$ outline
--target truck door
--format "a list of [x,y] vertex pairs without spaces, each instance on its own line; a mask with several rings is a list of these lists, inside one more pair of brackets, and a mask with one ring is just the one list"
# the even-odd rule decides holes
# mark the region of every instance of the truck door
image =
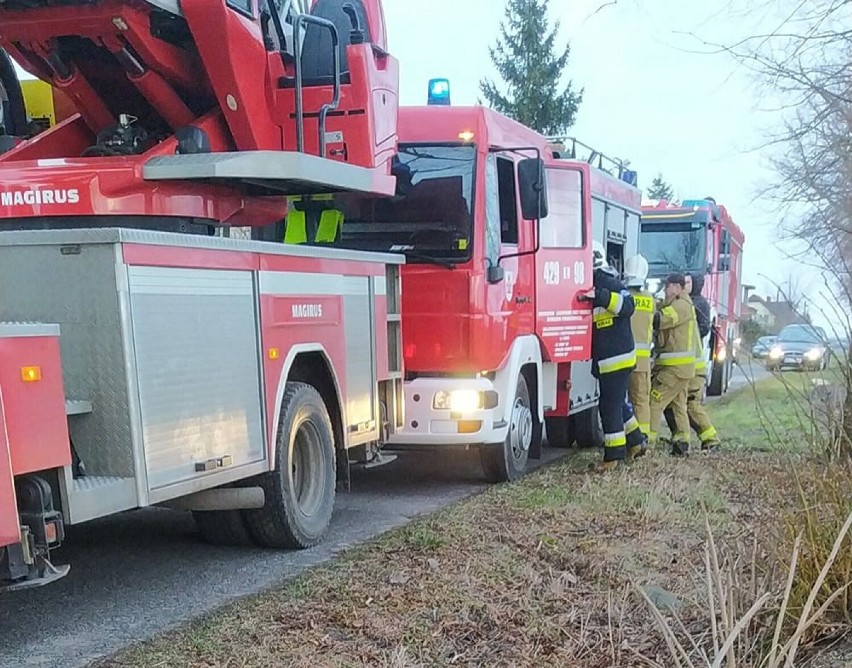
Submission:
[[505,355],[505,341],[513,341],[516,337],[534,332],[535,318],[533,306],[535,284],[533,251],[535,239],[533,225],[528,221],[523,220],[519,205],[517,174],[517,161],[525,156],[509,150],[490,152],[486,158],[485,182],[486,186],[486,258],[490,266],[499,265],[503,271],[503,279],[496,282],[486,282],[487,335],[492,346],[492,355]]
[[589,190],[588,174],[577,167],[559,165],[546,167],[549,214],[540,222],[539,251],[536,255],[536,330],[545,347],[545,357],[552,362],[565,362],[589,359],[591,352],[590,306],[578,300],[578,296],[592,287],[593,273],[591,259],[591,204]]

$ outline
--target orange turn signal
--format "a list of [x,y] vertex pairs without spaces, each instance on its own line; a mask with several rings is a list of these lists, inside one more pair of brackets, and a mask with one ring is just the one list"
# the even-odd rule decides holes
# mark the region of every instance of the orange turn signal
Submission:
[[24,382],[35,382],[41,380],[41,370],[39,366],[28,366],[21,368],[21,377]]

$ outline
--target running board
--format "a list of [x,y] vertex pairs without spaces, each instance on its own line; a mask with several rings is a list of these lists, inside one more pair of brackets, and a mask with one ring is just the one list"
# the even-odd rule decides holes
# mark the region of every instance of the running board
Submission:
[[143,167],[143,178],[150,181],[187,180],[204,181],[250,186],[255,195],[295,195],[326,194],[338,192],[354,192],[387,196],[395,195],[396,179],[378,168],[372,169],[294,151],[243,151],[161,156],[151,158]]

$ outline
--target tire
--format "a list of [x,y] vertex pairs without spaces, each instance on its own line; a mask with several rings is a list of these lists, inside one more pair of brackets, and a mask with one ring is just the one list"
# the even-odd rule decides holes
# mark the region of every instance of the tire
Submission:
[[233,546],[244,547],[256,545],[249,531],[242,513],[238,510],[227,510],[225,511],[193,511],[193,517],[197,527],[204,541],[210,544],[220,546]]
[[535,437],[535,425],[537,421],[532,414],[529,389],[523,374],[519,374],[510,417],[509,431],[502,445],[487,445],[480,448],[480,458],[483,471],[487,481],[494,483],[515,481],[524,475],[528,460],[530,447]]
[[603,448],[605,440],[598,407],[596,406],[591,408],[584,410],[571,417],[571,429],[578,448]]
[[262,509],[244,511],[250,533],[257,543],[264,547],[282,549],[292,548],[303,549],[316,545],[325,537],[331,519],[335,498],[336,479],[334,437],[330,418],[322,398],[314,387],[303,383],[287,383],[282,403],[276,446],[276,465],[274,470],[259,477],[258,481],[265,491],[266,503]]
[[551,448],[565,449],[570,448],[573,443],[573,437],[570,427],[571,418],[567,416],[562,417],[546,417],[545,420],[548,446]]
[[721,396],[725,390],[725,370],[727,366],[726,364],[720,364],[714,361],[712,367],[712,371],[710,381],[707,386],[707,396]]

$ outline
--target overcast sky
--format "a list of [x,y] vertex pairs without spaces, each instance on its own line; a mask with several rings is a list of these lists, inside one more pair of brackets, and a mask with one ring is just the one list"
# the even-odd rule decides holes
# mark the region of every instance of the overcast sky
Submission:
[[[777,114],[760,111],[768,106],[752,74],[725,54],[709,54],[712,49],[701,42],[726,43],[773,28],[779,17],[754,12],[755,3],[744,0],[687,0],[551,0],[551,14],[562,22],[562,40],[569,40],[572,48],[568,76],[586,91],[575,125],[569,133],[606,154],[630,160],[639,173],[640,186],[647,187],[658,170],[675,186],[677,196],[684,199],[711,196],[726,206],[745,233],[744,278],[765,293],[775,288],[761,274],[783,283],[790,270],[790,262],[773,245],[777,219],[771,205],[757,197],[762,184],[773,176],[765,164],[766,151],[757,151],[778,119]],[[494,43],[503,14],[504,0],[384,0],[391,52],[400,60],[402,104],[424,104],[428,79],[443,76],[451,79],[453,104],[476,104],[480,77],[494,75],[487,48]]]

